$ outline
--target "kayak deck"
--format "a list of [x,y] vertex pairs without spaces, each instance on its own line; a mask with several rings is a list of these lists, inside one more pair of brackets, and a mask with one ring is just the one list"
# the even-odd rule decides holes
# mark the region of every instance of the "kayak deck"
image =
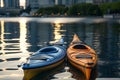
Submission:
[[70,45],[67,50],[67,56],[70,63],[75,67],[81,71],[86,75],[86,79],[89,80],[90,78],[90,76],[93,66],[94,68],[97,62],[97,55],[95,51],[96,50],[94,50],[89,46],[81,41],[75,33],[72,41],[70,44]]

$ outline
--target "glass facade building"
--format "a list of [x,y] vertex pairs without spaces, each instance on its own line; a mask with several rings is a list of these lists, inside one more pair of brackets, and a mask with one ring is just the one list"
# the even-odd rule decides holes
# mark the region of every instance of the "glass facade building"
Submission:
[[20,4],[19,6],[19,0],[3,0],[4,7],[7,8],[19,8]]

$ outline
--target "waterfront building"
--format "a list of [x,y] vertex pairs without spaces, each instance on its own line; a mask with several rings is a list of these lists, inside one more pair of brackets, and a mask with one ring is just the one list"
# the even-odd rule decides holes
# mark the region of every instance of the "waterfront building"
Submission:
[[31,4],[29,2],[31,1],[27,0],[26,0],[25,5],[25,7],[27,7]]
[[62,4],[65,5],[69,5],[69,6],[74,4],[81,3],[93,3],[93,0],[61,0]]
[[93,0],[86,0],[86,3],[93,3]]
[[4,8],[19,8],[20,7],[19,0],[3,0]]
[[62,5],[62,1],[64,0],[56,0],[56,3],[54,4],[58,5]]
[[74,4],[81,3],[93,3],[93,0],[26,0],[26,7],[29,6],[33,9],[35,9],[43,7],[47,7],[55,5],[63,5],[70,6]]
[[55,5],[55,0],[49,0],[49,4],[51,5]]
[[1,7],[1,0],[0,1],[0,9]]
[[33,9],[37,9],[42,7],[46,7],[55,5],[55,0],[26,0],[26,7],[29,6]]
[[62,0],[62,4],[67,6],[72,5],[72,1],[74,0]]
[[115,2],[120,1],[120,0],[93,0],[93,3],[98,4],[110,2]]
[[39,0],[26,0],[26,7],[30,6],[32,9],[40,8],[39,7]]
[[20,12],[20,4],[19,0],[0,0],[0,8],[1,6],[0,10],[0,14],[6,16],[18,16]]
[[29,6],[33,9],[37,9],[43,7],[47,7],[57,5],[63,5],[70,6],[74,4],[81,3],[92,3],[99,4],[107,2],[111,2],[120,1],[120,0],[26,0],[26,7]]
[[72,0],[73,5],[74,4],[81,3],[93,3],[93,0]]
[[103,3],[109,2],[113,2],[120,1],[120,0],[103,0]]
[[4,4],[3,5],[3,0],[0,0],[0,8],[3,8]]
[[46,7],[51,6],[51,3],[53,6],[54,2],[53,4],[54,1],[52,0],[52,3],[51,1],[50,3],[51,0],[38,0],[39,2],[39,7]]

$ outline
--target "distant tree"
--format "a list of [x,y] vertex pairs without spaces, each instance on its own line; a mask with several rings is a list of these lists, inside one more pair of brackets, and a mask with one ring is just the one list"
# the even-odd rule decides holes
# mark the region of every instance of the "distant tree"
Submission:
[[40,13],[45,15],[45,14],[49,15],[54,14],[59,14],[57,13],[62,14],[64,14],[66,11],[67,13],[68,7],[66,7],[63,5],[55,5],[55,6],[43,8],[40,8],[36,13],[40,14]]
[[54,9],[56,7],[59,11],[60,14],[63,14],[67,12],[68,9],[69,8],[64,5],[60,5],[58,6],[54,6]]
[[96,16],[94,15],[98,16],[101,16],[102,14],[102,12],[98,5],[88,4],[87,7],[87,11],[86,9],[87,13],[86,15]]
[[103,13],[104,14],[110,14],[119,13],[120,15],[120,2],[114,2],[110,3],[104,3],[100,5],[99,6]]
[[76,16],[78,12],[77,8],[78,9],[77,5],[72,5],[74,6],[69,7],[68,14],[69,15],[74,16],[75,14]]
[[31,9],[31,6],[30,5],[26,7],[25,12],[30,13]]
[[69,15],[76,16],[78,15],[83,16],[92,16],[97,15],[95,16],[102,15],[101,11],[98,5],[91,4],[87,3],[79,3],[81,4],[76,4],[70,7],[68,11]]

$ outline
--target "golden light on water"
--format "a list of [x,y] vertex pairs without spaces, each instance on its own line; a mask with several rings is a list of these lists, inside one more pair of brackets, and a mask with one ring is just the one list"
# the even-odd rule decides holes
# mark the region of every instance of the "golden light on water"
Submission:
[[57,22],[58,23],[53,23],[54,29],[54,39],[55,41],[59,40],[62,36],[60,32],[62,24],[61,24]]
[[27,51],[27,46],[26,37],[27,33],[26,24],[27,23],[26,19],[22,19],[19,21],[20,25],[20,50],[24,53],[28,52]]
[[5,47],[4,36],[5,32],[4,34],[4,21],[1,21],[1,48],[2,54],[5,54],[5,50],[4,52]]

